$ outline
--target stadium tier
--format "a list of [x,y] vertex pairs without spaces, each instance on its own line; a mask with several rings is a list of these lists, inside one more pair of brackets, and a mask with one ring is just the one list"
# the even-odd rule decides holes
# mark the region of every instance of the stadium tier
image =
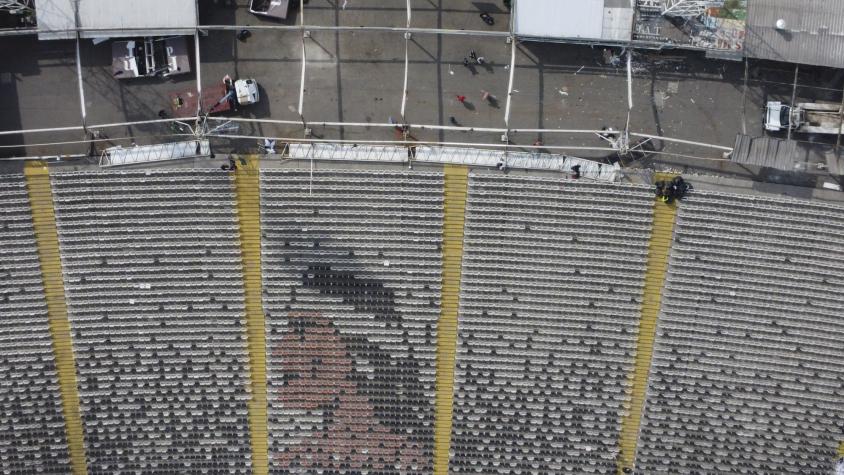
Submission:
[[546,474],[623,473],[831,473],[844,446],[844,206],[830,202],[695,191],[676,205],[658,201],[649,187],[564,179],[553,173],[424,166],[416,168],[334,163],[313,167],[252,159],[237,162],[238,170],[168,168],[119,172],[73,171],[28,165],[24,175],[0,176],[0,360],[0,473]]
[[565,182],[558,180],[475,174],[470,178],[465,230],[459,337],[455,383],[452,469],[457,473],[608,473],[614,471],[627,376],[632,368],[648,242],[651,230],[653,196],[647,188]]
[[261,211],[267,333],[270,465],[275,473],[312,473],[316,470],[381,473],[431,473],[432,467],[435,361],[440,290],[443,194],[443,174],[411,172],[374,172],[293,170],[262,173]]
[[78,173],[56,174],[53,178],[54,201],[63,261],[66,296],[79,378],[79,393],[85,432],[88,470],[93,473],[164,472],[171,473],[204,472],[250,473],[250,443],[246,417],[247,383],[242,272],[230,175],[206,171],[140,172]]
[[639,473],[686,473],[698,470],[708,473],[830,473],[838,442],[844,435],[844,233],[844,207],[793,200],[752,197],[699,192],[681,204],[658,331],[637,465]]

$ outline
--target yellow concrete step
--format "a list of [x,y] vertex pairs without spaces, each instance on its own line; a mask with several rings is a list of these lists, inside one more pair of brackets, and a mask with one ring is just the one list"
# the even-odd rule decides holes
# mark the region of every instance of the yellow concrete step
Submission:
[[619,451],[617,473],[622,474],[626,470],[633,470],[647,386],[660,305],[668,264],[668,257],[673,239],[673,231],[676,220],[676,205],[669,205],[655,200],[653,207],[654,217],[652,225],[652,234],[648,248],[647,267],[642,294],[642,303],[633,370],[628,376],[629,400],[626,404],[618,443]]
[[457,337],[458,310],[463,250],[463,230],[465,222],[465,210],[468,187],[468,168],[460,166],[446,165],[444,169],[445,177],[444,195],[443,250],[441,302],[441,310],[438,325],[434,453],[434,475],[444,475],[448,474],[452,421],[454,370]]
[[252,470],[255,475],[265,475],[269,472],[267,396],[265,317],[263,312],[262,291],[261,242],[260,211],[260,186],[259,159],[255,156],[245,157],[247,165],[239,169],[234,175],[233,185],[236,198],[244,283],[247,340],[250,365],[251,397],[248,407],[249,422],[252,451]]
[[24,170],[33,216],[33,224],[44,289],[47,299],[48,322],[51,335],[63,412],[71,465],[71,470],[74,475],[82,475],[87,473],[87,466],[83,428],[80,412],[75,360],[68,318],[58,236],[52,197],[52,187],[47,166],[41,162],[27,162]]

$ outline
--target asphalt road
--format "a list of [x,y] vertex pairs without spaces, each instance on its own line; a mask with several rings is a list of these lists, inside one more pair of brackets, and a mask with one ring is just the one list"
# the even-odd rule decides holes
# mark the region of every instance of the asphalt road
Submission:
[[[737,133],[762,135],[762,113],[766,100],[791,98],[792,66],[751,61],[746,88],[743,63],[705,59],[700,53],[675,51],[635,53],[632,89],[632,109],[628,109],[627,75],[624,64],[607,60],[621,51],[551,43],[517,43],[509,125],[505,121],[511,48],[504,38],[415,34],[408,40],[408,82],[404,119],[411,124],[452,125],[452,119],[461,126],[520,129],[623,129],[629,118],[630,131],[732,147]],[[169,110],[168,92],[195,89],[198,68],[204,90],[220,82],[224,75],[255,78],[260,85],[261,102],[232,114],[237,117],[278,122],[238,124],[232,131],[257,138],[237,143],[251,147],[262,136],[298,138],[304,135],[303,119],[309,123],[315,137],[336,140],[395,140],[394,129],[370,126],[317,126],[318,122],[353,122],[369,124],[401,121],[406,42],[402,33],[383,31],[312,32],[305,42],[306,69],[302,117],[298,113],[303,48],[300,32],[251,28],[251,37],[241,42],[233,31],[210,30],[200,37],[200,69],[194,62],[191,73],[170,79],[116,80],[110,73],[110,41],[97,46],[83,39],[80,52],[87,125],[158,119],[158,111]],[[33,37],[4,37],[0,39],[0,55],[7,59],[0,65],[0,130],[11,130],[81,125],[82,121],[73,41],[38,41]],[[507,31],[509,18],[499,1],[443,0],[413,0],[412,27]],[[406,25],[407,11],[402,0],[310,0],[305,7],[306,24],[399,27]],[[298,6],[294,6],[289,19],[281,23],[249,14],[247,0],[226,1],[200,0],[200,22],[205,25],[295,25],[299,20]],[[583,150],[576,147],[605,147],[609,145],[594,134],[538,133],[511,133],[513,144],[574,147],[566,153],[586,157],[604,156],[608,152]],[[27,143],[26,148],[0,148],[0,155],[79,153],[89,149],[87,144],[35,148],[32,144],[82,139],[81,132],[0,136],[0,145]],[[798,78],[797,100],[840,100],[844,76],[836,71],[805,67]],[[169,128],[155,125],[112,128],[102,131],[108,140],[102,146],[168,140]],[[411,137],[425,141],[500,143],[499,133],[410,129]],[[718,150],[667,142],[654,142],[656,151],[682,159],[686,156],[721,157]],[[462,65],[472,49],[485,58],[485,64]],[[490,11],[497,22],[489,27],[478,16],[481,10]],[[493,101],[482,100],[483,91],[490,92]]]

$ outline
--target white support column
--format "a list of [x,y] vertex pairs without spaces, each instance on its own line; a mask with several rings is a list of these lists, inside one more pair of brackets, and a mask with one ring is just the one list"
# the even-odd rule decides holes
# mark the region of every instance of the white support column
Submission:
[[195,44],[195,52],[196,74],[196,85],[198,101],[197,102],[197,116],[201,118],[202,116],[202,91],[201,68],[200,52],[199,39],[199,32],[197,29],[194,34]]
[[[404,35],[405,39],[405,58],[404,79],[402,92],[401,111],[400,113],[403,125],[406,122],[405,115],[408,92],[409,61],[409,43],[411,36],[410,31],[405,31]],[[411,17],[412,11],[411,4],[411,0],[407,0],[407,11],[406,26],[409,30],[411,26]]]
[[81,64],[80,41],[78,33],[76,34],[76,60],[77,78],[79,93],[81,117],[83,130],[87,130],[87,112],[86,108]]
[[629,139],[630,121],[633,107],[632,84],[632,49],[628,48],[627,51],[627,85],[628,107],[627,115],[622,143],[620,150],[622,152],[626,152],[630,143]]
[[627,80],[628,102],[628,109],[632,110],[633,106],[632,85],[632,50],[628,48],[627,53]]
[[410,33],[406,31],[405,36],[405,60],[404,77],[402,93],[401,109],[401,113],[400,113],[403,125],[406,122],[405,115],[407,98],[408,96],[408,86],[409,64],[409,49]]
[[303,124],[306,128],[306,122],[303,115],[303,108],[305,84],[306,72],[306,57],[305,34],[306,32],[304,28],[304,0],[300,0],[300,19],[302,55],[302,59],[300,83],[298,113]]
[[303,114],[303,105],[305,84],[306,62],[306,57],[305,38],[303,32],[302,41],[302,51],[301,49],[302,59],[301,71],[300,84],[299,97],[298,108],[298,113],[302,118]]
[[78,1],[73,4],[74,10],[74,21],[76,45],[76,59],[77,79],[79,91],[80,108],[82,123],[82,128],[87,134],[87,128],[86,124],[87,120],[87,112],[85,104],[83,79],[82,78],[81,62],[80,39],[80,26],[79,7]]
[[406,106],[408,94],[408,85],[409,63],[409,33],[405,33],[406,37],[405,46],[405,65],[403,86],[402,93],[401,109],[400,116],[401,114],[402,123],[406,122],[405,116]]
[[509,120],[510,120],[511,105],[513,93],[516,52],[518,40],[514,37],[511,37],[511,55],[509,77],[508,92],[506,100],[504,123],[505,123],[505,128],[509,131],[504,133],[509,135],[510,124]]

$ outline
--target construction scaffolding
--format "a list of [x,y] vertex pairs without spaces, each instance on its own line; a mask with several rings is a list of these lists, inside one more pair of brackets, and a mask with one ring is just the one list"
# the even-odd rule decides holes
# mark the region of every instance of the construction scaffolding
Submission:
[[34,13],[34,9],[30,0],[0,0],[0,12],[7,12],[14,15],[30,15]]
[[663,0],[663,7],[662,14],[666,16],[686,18],[693,18],[699,16],[705,12],[710,8],[723,7],[725,2],[721,0]]

